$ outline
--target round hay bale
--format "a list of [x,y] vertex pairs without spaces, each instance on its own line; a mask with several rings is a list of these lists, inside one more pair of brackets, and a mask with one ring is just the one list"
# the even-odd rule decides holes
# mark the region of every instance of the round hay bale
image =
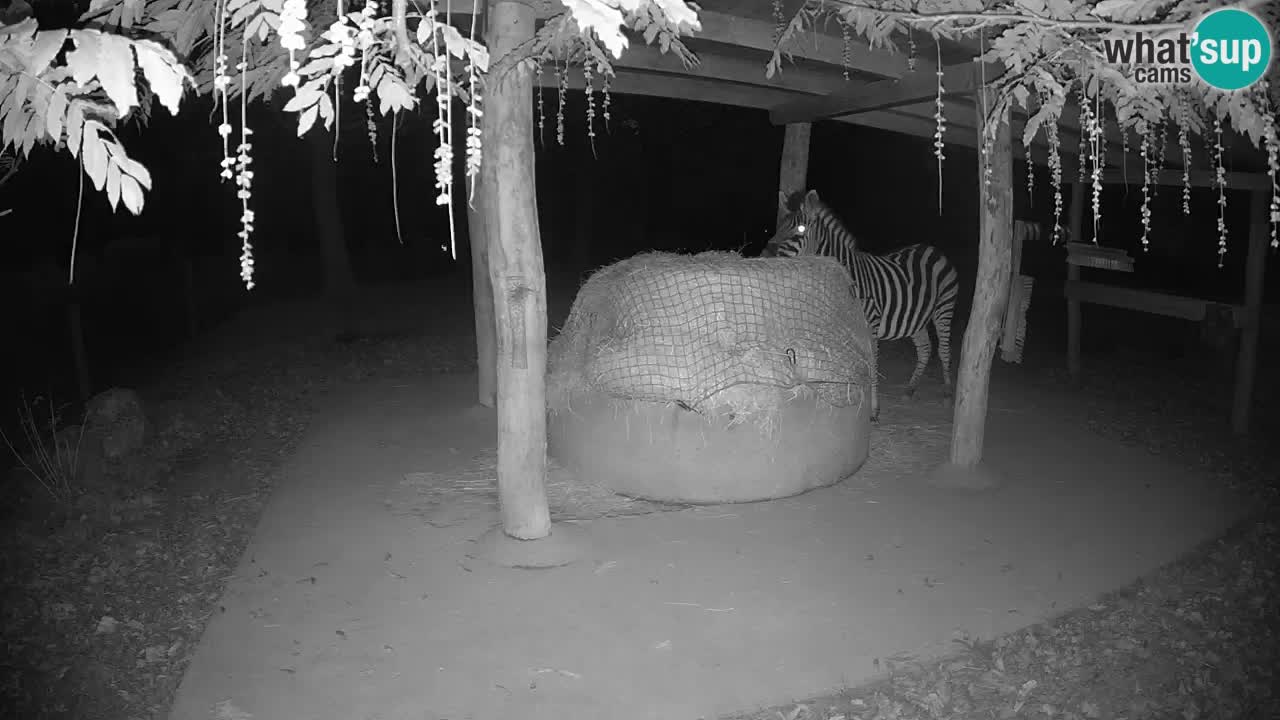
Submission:
[[635,400],[620,400],[600,392],[584,391],[573,394],[568,408],[548,413],[549,452],[558,462],[583,477],[604,484],[620,494],[661,502],[702,503],[748,502],[780,498],[836,483],[857,471],[867,458],[869,445],[869,402],[838,407],[828,404],[814,393],[800,393],[778,404],[768,423],[742,422],[725,413],[706,415],[686,410],[674,404]]
[[613,264],[594,273],[580,290],[563,330],[549,347],[547,389],[549,451],[553,457],[585,483],[604,485],[616,493],[646,500],[688,503],[746,502],[784,497],[836,482],[855,472],[868,457],[869,385],[875,371],[872,335],[860,300],[851,293],[848,273],[835,258],[745,258],[728,252],[688,256],[648,252]]

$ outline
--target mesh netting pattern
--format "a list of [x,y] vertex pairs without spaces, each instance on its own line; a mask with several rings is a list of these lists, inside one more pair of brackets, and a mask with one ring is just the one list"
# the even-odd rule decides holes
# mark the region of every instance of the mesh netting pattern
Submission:
[[740,413],[747,405],[761,406],[760,397],[785,397],[776,391],[806,388],[836,408],[860,403],[874,368],[870,334],[861,303],[851,295],[848,275],[838,261],[825,257],[745,258],[733,253],[713,252],[690,255],[654,252],[634,256],[598,270],[584,283],[575,300],[564,328],[550,345],[548,360],[548,405],[553,410],[565,408],[573,391],[600,391],[619,399],[682,403],[703,413],[728,405]]

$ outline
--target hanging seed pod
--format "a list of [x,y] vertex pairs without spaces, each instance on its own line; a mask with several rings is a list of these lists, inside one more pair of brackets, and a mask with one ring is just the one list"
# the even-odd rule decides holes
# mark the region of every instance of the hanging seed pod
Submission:
[[1182,207],[1184,215],[1190,216],[1191,185],[1190,176],[1190,170],[1192,162],[1192,151],[1190,141],[1189,115],[1190,109],[1186,94],[1182,92],[1179,96],[1178,113],[1178,137],[1182,155],[1183,173]]
[[942,81],[944,74],[941,60],[940,43],[936,73],[937,83],[937,89],[935,101],[935,112],[936,128],[934,136],[934,154],[937,159],[938,203],[939,214],[942,214],[943,178],[943,165],[945,144],[943,140],[945,129],[944,107],[943,94],[944,90]]
[[371,103],[365,102],[366,118],[366,134],[369,140],[374,164],[378,164],[377,131],[376,115]]
[[842,38],[842,65],[843,77],[846,82],[850,79],[850,74],[852,47],[852,39],[849,25],[842,15],[839,20]]
[[1104,164],[1104,159],[1102,155],[1102,144],[1101,101],[1099,97],[1094,100],[1098,105],[1097,109],[1089,113],[1088,135],[1092,165],[1091,172],[1093,195],[1092,199],[1093,219],[1093,242],[1097,244],[1098,230],[1098,224],[1101,218],[1102,169]]
[[1141,138],[1140,150],[1143,167],[1143,175],[1141,217],[1143,229],[1141,239],[1143,253],[1149,252],[1149,241],[1151,216],[1150,201],[1150,187],[1152,174],[1150,168],[1151,161],[1150,156],[1150,150],[1151,142],[1149,134],[1143,133],[1140,128]]
[[559,85],[558,90],[557,129],[557,142],[562,148],[565,144],[565,107],[567,99],[569,64],[568,58],[566,57],[564,70],[557,68],[557,77]]
[[594,80],[589,58],[583,63],[584,83],[584,89],[586,101],[586,112],[587,132],[593,156],[597,156],[594,143],[595,136],[594,123],[595,112],[593,86]]
[[1215,174],[1219,195],[1219,215],[1217,224],[1219,233],[1218,256],[1218,269],[1222,269],[1224,265],[1224,259],[1227,252],[1227,241],[1228,233],[1225,221],[1226,197],[1226,176],[1224,164],[1224,148],[1222,144],[1222,126],[1220,118],[1215,116],[1214,124],[1215,140],[1214,144]]
[[610,84],[610,73],[607,72],[603,74],[603,86],[602,91],[603,97],[602,108],[602,112],[605,123],[606,132],[611,132],[610,124],[611,118],[610,107],[611,103]]
[[1268,156],[1268,175],[1271,182],[1272,193],[1269,210],[1269,219],[1271,227],[1270,246],[1273,250],[1280,249],[1280,240],[1277,236],[1277,228],[1280,224],[1280,140],[1277,136],[1277,128],[1275,116],[1275,108],[1270,105],[1268,83],[1264,80],[1259,91],[1263,97],[1269,99],[1266,103],[1267,111],[1263,115],[1264,128],[1263,133],[1264,142]]
[[1064,205],[1062,192],[1063,180],[1063,172],[1061,156],[1061,140],[1059,134],[1059,117],[1055,115],[1047,119],[1045,123],[1053,123],[1045,126],[1045,130],[1049,145],[1049,154],[1048,159],[1054,196],[1054,244],[1061,242],[1063,230],[1061,220]]
[[539,144],[545,147],[544,140],[545,121],[544,108],[544,93],[545,89],[542,84],[543,68],[543,63],[539,60],[536,70],[535,82],[538,87],[537,108],[538,118],[537,122],[539,134]]

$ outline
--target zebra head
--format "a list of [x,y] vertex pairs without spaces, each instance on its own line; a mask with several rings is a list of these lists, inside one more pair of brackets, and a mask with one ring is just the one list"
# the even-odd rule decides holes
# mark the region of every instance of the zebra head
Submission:
[[830,215],[830,211],[820,199],[816,190],[810,190],[803,194],[797,193],[789,198],[779,190],[779,205],[788,209],[779,220],[774,234],[760,255],[766,257],[790,257],[801,255],[818,254],[821,234],[820,230],[823,218]]

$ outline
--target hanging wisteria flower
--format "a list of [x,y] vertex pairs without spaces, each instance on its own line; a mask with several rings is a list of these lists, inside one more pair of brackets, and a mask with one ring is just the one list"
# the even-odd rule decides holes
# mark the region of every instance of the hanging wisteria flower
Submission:
[[[480,124],[483,113],[481,105],[480,83],[477,68],[476,58],[469,51],[465,71],[468,77],[469,93],[469,100],[467,108],[468,126],[466,131],[465,152],[465,170],[469,185],[468,201],[473,199],[478,177],[482,162],[482,138]],[[476,33],[476,21],[478,14],[479,2],[476,0],[473,7],[470,35],[473,41]]]
[[250,237],[254,229],[255,212],[249,207],[252,191],[253,172],[249,167],[252,162],[251,152],[252,144],[248,139],[254,132],[246,124],[241,131],[241,142],[237,148],[235,181],[238,188],[236,194],[242,205],[241,228],[238,234],[242,242],[242,251],[240,257],[241,277],[247,289],[251,291],[254,287],[253,276],[254,267],[253,250]]
[[356,40],[357,46],[361,54],[361,63],[359,81],[353,92],[353,100],[358,103],[366,101],[371,91],[369,84],[370,73],[369,66],[370,53],[375,41],[374,32],[375,18],[379,7],[376,0],[367,0],[366,5],[362,10]]
[[289,70],[281,80],[282,85],[289,87],[295,87],[299,84],[300,78],[296,71],[301,67],[296,52],[306,49],[306,42],[302,35],[306,28],[307,7],[306,0],[285,0],[280,17],[280,23],[277,29],[281,46],[289,52]]
[[333,56],[333,67],[330,71],[335,75],[340,75],[343,70],[354,65],[356,61],[356,29],[345,16],[339,16],[320,37],[339,47],[339,51]]

